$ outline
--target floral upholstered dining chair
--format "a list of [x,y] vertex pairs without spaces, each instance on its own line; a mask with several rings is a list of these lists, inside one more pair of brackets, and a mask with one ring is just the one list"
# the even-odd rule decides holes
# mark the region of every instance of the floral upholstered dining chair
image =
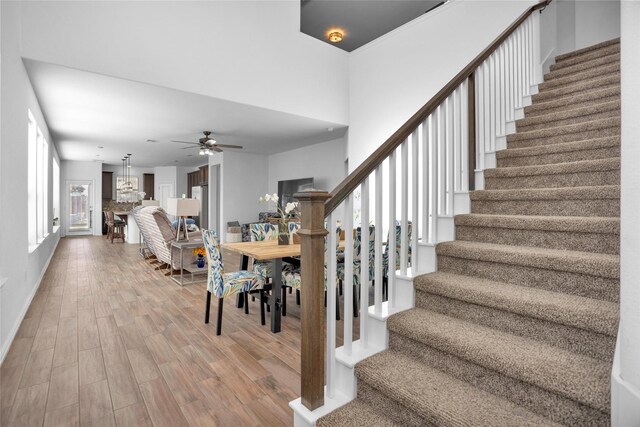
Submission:
[[224,266],[217,236],[215,231],[202,229],[202,234],[208,262],[208,270],[207,291],[205,313],[205,324],[209,323],[209,318],[212,293],[218,300],[218,309],[216,331],[216,335],[221,335],[223,306],[224,298],[238,294],[242,294],[244,298],[245,308],[245,312],[248,312],[248,294],[254,292],[260,292],[261,325],[265,324],[264,286],[265,282],[263,277],[255,273],[244,270],[228,273],[224,273]]

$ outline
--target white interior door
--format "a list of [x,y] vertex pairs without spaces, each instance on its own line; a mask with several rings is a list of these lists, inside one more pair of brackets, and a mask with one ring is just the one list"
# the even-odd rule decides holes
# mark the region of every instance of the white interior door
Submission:
[[160,205],[165,211],[167,208],[167,202],[168,198],[175,198],[175,183],[163,183],[158,185],[158,194],[156,198],[160,201]]

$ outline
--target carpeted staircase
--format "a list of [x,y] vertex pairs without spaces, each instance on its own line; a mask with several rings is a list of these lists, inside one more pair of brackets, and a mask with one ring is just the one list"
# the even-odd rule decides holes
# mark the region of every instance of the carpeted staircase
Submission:
[[619,275],[620,71],[619,39],[558,56],[522,119],[517,122],[517,133],[507,136],[508,149],[497,153],[497,168],[485,171],[485,190],[471,192],[472,213],[455,217],[457,240],[437,245],[438,271],[415,278],[415,308],[389,318],[389,349],[357,364],[358,399],[317,421],[319,426],[391,425],[482,426],[529,426],[552,425],[597,426],[610,424],[610,376],[618,323]]

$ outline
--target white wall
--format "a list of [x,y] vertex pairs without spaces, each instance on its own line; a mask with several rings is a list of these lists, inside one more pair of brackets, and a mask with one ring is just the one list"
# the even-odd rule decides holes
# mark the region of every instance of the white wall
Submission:
[[222,224],[222,235],[226,236],[226,222],[237,220],[241,223],[256,222],[259,212],[266,210],[264,205],[258,203],[259,197],[264,195],[268,189],[268,165],[267,156],[248,153],[239,153],[227,151],[223,153],[222,170],[222,180],[221,184],[223,201],[221,208]]
[[349,59],[350,119],[348,154],[351,172],[378,147],[521,14],[528,7],[536,2],[532,0],[503,2],[502,1],[452,1],[353,52]]
[[558,55],[593,45],[598,43],[620,37],[620,0],[596,0],[592,1],[576,0],[554,0],[544,11],[541,19],[542,31],[542,41],[541,56],[545,65],[545,71],[548,71],[548,66],[553,63],[553,58]]
[[60,237],[59,232],[54,232],[50,221],[47,238],[29,254],[27,212],[28,208],[27,193],[28,172],[27,161],[28,121],[27,110],[30,109],[49,144],[49,195],[50,219],[52,219],[53,200],[52,157],[58,158],[55,145],[42,114],[20,56],[20,8],[18,2],[0,2],[0,35],[2,56],[0,62],[0,108],[2,112],[0,119],[0,242],[0,360],[3,359],[36,290]]
[[127,2],[84,2],[34,1],[22,2],[24,27],[22,35],[25,57],[80,69],[215,97],[346,125],[348,118],[348,74],[347,53],[299,32],[300,2],[296,0],[280,1],[220,1],[198,2],[169,1]]
[[623,1],[621,9],[622,24],[621,51],[621,89],[622,111],[621,158],[621,271],[620,324],[616,357],[612,379],[612,421],[614,426],[625,426],[638,425],[640,418],[640,266],[640,220],[638,214],[640,210],[640,170],[637,166],[640,159],[640,123],[638,119],[640,115],[640,47],[640,2]]
[[313,177],[315,189],[331,191],[345,178],[345,163],[347,147],[346,137],[338,139],[268,156],[268,193],[277,193],[278,181],[285,180]]
[[102,187],[101,183],[102,177],[102,163],[91,161],[71,161],[63,160],[61,166],[61,221],[62,229],[66,230],[68,223],[68,181],[91,181],[91,188],[90,207],[92,210],[92,221],[93,235],[102,235]]

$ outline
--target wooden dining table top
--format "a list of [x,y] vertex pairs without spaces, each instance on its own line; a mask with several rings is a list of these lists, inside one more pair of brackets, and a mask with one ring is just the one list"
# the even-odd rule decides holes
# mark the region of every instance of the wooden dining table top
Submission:
[[[273,240],[246,242],[241,242],[225,243],[221,244],[222,248],[250,257],[256,260],[270,260],[278,258],[301,256],[301,245],[297,244],[279,245],[277,239]],[[339,248],[344,249],[344,242],[342,239],[339,244]]]

